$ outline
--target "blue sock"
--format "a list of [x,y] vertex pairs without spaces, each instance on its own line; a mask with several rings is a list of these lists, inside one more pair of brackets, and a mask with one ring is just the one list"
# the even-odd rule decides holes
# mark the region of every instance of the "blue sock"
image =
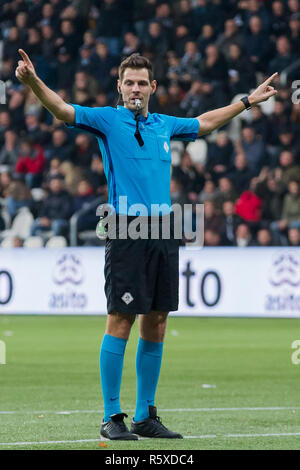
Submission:
[[155,406],[154,405],[155,394],[159,377],[163,350],[163,342],[159,343],[149,342],[140,338],[139,340],[136,357],[137,388],[137,399],[135,416],[134,417],[134,421],[140,421],[149,417],[149,411],[148,409],[149,405]]
[[121,383],[124,357],[127,340],[119,338],[106,334],[105,333],[102,343],[100,353],[100,371],[102,391],[104,403],[104,422],[109,421],[111,415],[121,413],[120,403],[119,398]]

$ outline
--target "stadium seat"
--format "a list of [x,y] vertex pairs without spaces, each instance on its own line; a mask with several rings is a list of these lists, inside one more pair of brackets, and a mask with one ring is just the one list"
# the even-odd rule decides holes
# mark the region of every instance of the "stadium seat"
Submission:
[[23,207],[19,209],[12,223],[11,228],[2,232],[1,235],[3,238],[8,236],[12,236],[12,237],[16,236],[22,239],[26,239],[30,235],[30,231],[32,224],[34,220],[33,216],[30,211],[27,207]]
[[199,164],[205,165],[207,158],[207,142],[203,139],[198,139],[194,142],[191,142],[187,145],[186,150],[190,155],[193,162],[196,164],[201,163]]
[[267,101],[263,102],[262,101],[259,105],[262,111],[265,115],[270,115],[273,113],[275,104],[275,98],[276,97],[272,96]]
[[171,152],[172,164],[173,166],[177,166],[180,164],[181,158],[182,155],[184,150],[184,146],[183,142],[179,141],[171,141]]
[[11,248],[13,247],[13,243],[14,237],[12,236],[6,236],[1,242],[1,248]]
[[45,247],[48,248],[63,248],[67,246],[67,241],[65,237],[61,236],[53,236],[46,242]]
[[24,242],[24,248],[42,248],[43,246],[43,238],[39,236],[29,236]]
[[[241,121],[243,120],[249,123],[252,121],[252,116],[251,112],[250,112],[245,109],[244,111],[234,118],[232,120],[228,127],[228,136],[231,140],[235,141],[240,139],[241,137]],[[243,97],[248,94],[247,92],[235,95],[231,102],[231,104],[236,103]]]
[[44,199],[46,195],[46,192],[41,188],[32,188],[31,191],[31,193],[33,200],[38,202]]

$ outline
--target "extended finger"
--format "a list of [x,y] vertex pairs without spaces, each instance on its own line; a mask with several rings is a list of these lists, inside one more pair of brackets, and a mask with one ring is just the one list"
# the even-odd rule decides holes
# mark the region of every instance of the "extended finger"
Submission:
[[269,97],[273,96],[278,93],[278,91],[274,89],[275,90],[272,90],[267,93],[266,94],[267,97]]
[[28,56],[24,50],[23,49],[19,49],[18,51],[22,57],[25,63],[29,65],[30,63],[31,65],[31,62]]
[[267,85],[272,82],[273,78],[274,80],[275,78],[278,74],[278,72],[276,72],[268,78],[264,83],[264,85]]

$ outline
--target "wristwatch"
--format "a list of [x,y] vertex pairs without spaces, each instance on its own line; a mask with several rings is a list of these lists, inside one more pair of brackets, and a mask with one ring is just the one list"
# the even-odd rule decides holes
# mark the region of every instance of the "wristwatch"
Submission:
[[242,101],[246,109],[248,110],[252,107],[251,106],[249,102],[248,96],[244,96],[240,101]]

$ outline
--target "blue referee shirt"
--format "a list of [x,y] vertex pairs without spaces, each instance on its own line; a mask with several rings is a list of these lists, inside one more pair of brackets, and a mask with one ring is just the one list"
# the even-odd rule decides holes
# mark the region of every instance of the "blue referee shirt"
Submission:
[[[108,184],[109,198],[109,204],[113,205],[117,213],[123,214],[136,215],[136,210],[130,210],[130,206],[137,204],[143,204],[151,215],[151,205],[165,205],[158,213],[165,214],[170,212],[171,201],[170,194],[171,156],[170,139],[192,141],[197,138],[199,127],[199,121],[195,118],[181,118],[148,112],[147,118],[139,115],[139,129],[144,142],[141,148],[135,136],[136,124],[134,113],[123,106],[114,107],[98,107],[93,108],[72,104],[75,110],[75,122],[74,127],[93,133],[97,138],[103,159],[104,169]],[[127,208],[119,205],[119,196],[127,196]],[[158,212],[152,210],[152,215]]]

